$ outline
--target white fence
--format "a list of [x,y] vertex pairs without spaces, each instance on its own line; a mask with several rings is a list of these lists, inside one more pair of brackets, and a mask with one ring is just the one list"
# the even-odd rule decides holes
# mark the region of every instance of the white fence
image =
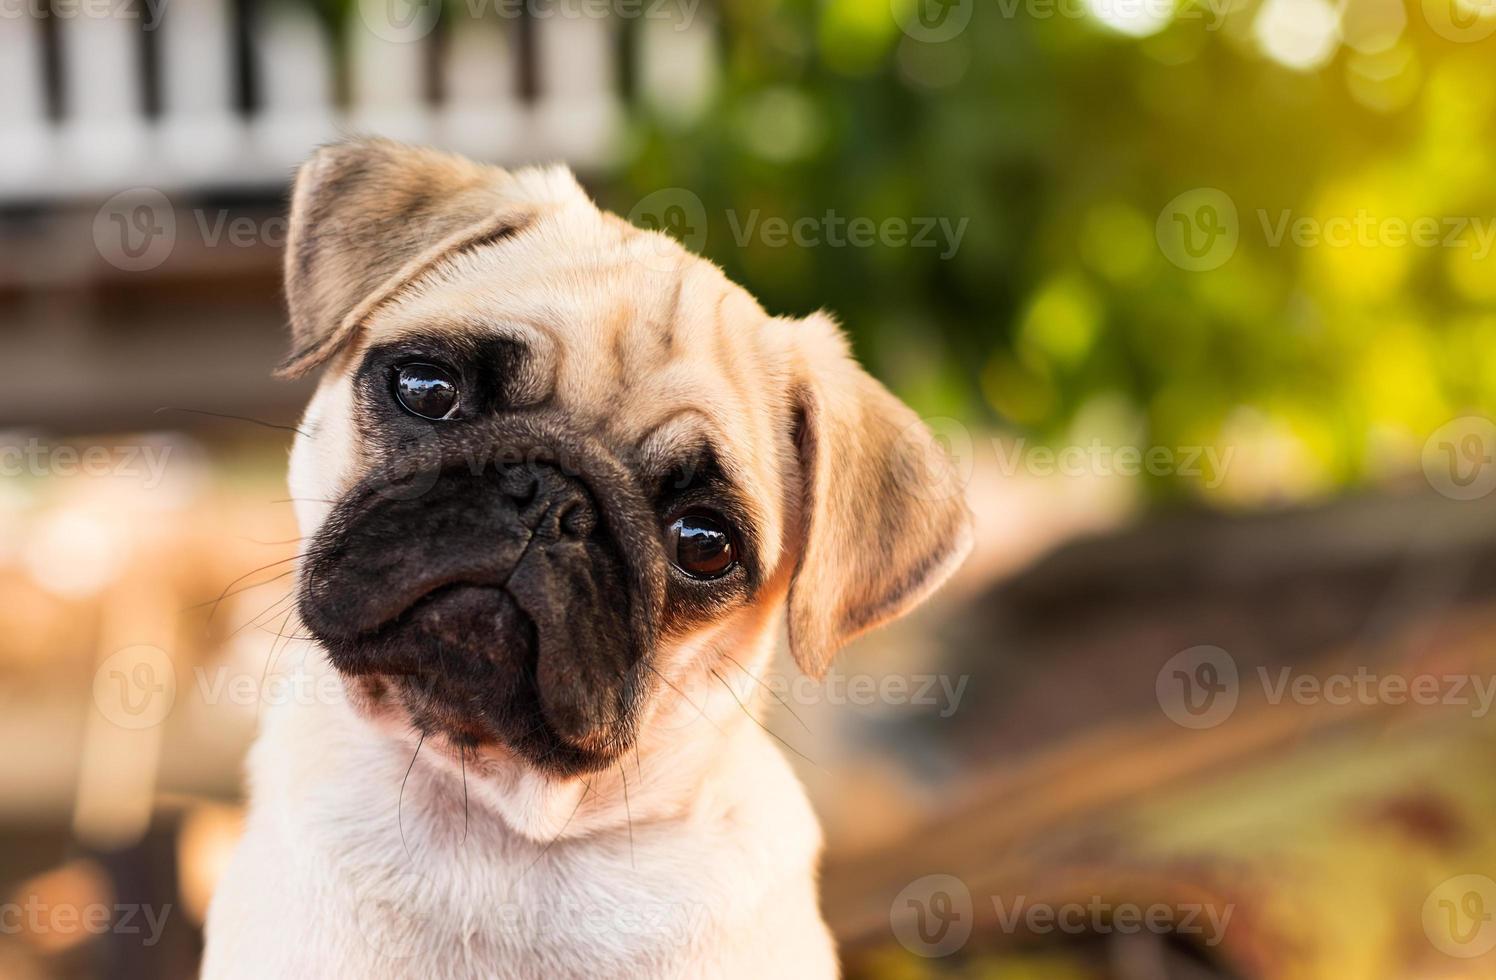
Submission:
[[496,163],[564,159],[584,167],[606,165],[617,152],[628,109],[635,99],[678,112],[699,109],[714,80],[717,30],[709,7],[689,0],[365,0],[333,27],[319,20],[310,3],[290,0],[0,0],[0,204],[94,197],[141,185],[172,192],[220,188],[278,188],[314,145],[348,133],[365,132],[433,143]]

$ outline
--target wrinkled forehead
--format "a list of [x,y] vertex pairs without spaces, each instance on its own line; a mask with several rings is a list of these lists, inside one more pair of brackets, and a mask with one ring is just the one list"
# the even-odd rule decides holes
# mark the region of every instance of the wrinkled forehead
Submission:
[[753,298],[710,263],[687,252],[669,237],[639,230],[588,205],[541,212],[518,224],[514,233],[457,254],[417,282],[371,319],[359,342],[361,350],[416,339],[448,339],[463,345],[486,339],[506,340],[506,386],[517,408],[543,405],[597,436],[621,454],[656,463],[707,449],[735,483],[751,494],[777,493],[777,446],[786,433],[785,357],[775,346],[767,315]]

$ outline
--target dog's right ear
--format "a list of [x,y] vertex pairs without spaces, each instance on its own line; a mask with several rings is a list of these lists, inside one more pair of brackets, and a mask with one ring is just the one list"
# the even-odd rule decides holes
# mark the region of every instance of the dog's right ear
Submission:
[[788,628],[790,652],[803,671],[814,678],[823,677],[836,650],[861,634],[905,615],[942,583],[963,560],[973,545],[972,519],[948,459],[923,421],[855,362],[841,330],[827,317],[818,313],[794,325],[802,361],[793,390],[801,489],[801,550],[788,588]]
[[513,179],[503,170],[439,152],[380,139],[363,139],[325,146],[300,168],[293,190],[285,264],[285,280],[292,332],[292,352],[276,372],[281,377],[300,377],[327,361],[356,334],[362,322],[406,285],[449,254],[509,235],[525,222],[525,213],[514,208],[506,192]]

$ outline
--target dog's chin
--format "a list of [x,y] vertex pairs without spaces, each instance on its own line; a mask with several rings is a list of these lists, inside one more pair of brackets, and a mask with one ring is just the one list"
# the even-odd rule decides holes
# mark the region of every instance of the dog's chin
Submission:
[[546,720],[536,689],[536,643],[533,625],[501,586],[456,584],[436,588],[378,629],[351,639],[325,640],[331,662],[341,675],[355,711],[394,736],[415,733],[431,748],[468,763],[487,760],[517,763],[558,779],[579,776],[609,767],[629,749],[626,740],[613,733],[582,741],[561,737]]
[[545,745],[542,738],[515,741],[497,733],[488,721],[454,705],[436,706],[426,692],[409,684],[409,679],[400,675],[368,674],[342,678],[349,702],[358,715],[386,737],[405,744],[419,738],[424,750],[442,755],[474,776],[490,766],[519,767],[556,780],[573,779],[614,766],[627,752],[627,748],[591,750],[555,741]]

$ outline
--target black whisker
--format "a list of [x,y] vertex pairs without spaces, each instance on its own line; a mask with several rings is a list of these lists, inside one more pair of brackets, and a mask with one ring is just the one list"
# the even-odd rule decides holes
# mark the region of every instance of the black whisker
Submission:
[[621,761],[619,767],[620,775],[622,779],[623,791],[628,829],[630,852],[631,867],[637,870],[634,848],[634,838],[626,775],[626,771]]
[[459,745],[459,750],[462,770],[464,809],[464,831],[461,846],[465,844],[468,836],[469,826],[469,802],[465,760],[466,756],[466,747]]
[[651,664],[646,661],[640,661],[643,665],[654,673],[668,686],[673,690],[715,728],[725,736],[725,731],[698,705],[693,701],[678,687],[670,681],[667,677]]
[[263,621],[267,621],[279,613],[278,607],[289,600],[293,600],[295,590],[289,590],[250,620],[233,629],[224,639],[232,638],[250,626],[263,626]]
[[230,581],[216,598],[188,606],[182,612],[188,612],[206,606],[212,606],[213,610],[209,615],[210,622],[223,600],[244,591],[249,591],[284,577],[295,571],[286,572],[265,581],[247,586],[240,590],[230,591],[237,584],[252,576],[280,565],[306,557],[305,552],[268,563],[243,574]]
[[426,733],[422,732],[402,782],[397,805],[397,820],[402,844],[409,859],[414,860],[408,847],[403,826],[403,797],[407,783],[425,739]]
[[179,412],[223,419],[238,421],[278,430],[289,431],[308,438],[314,438],[311,434],[305,432],[297,426],[275,423],[251,417],[189,408],[169,406],[164,406],[155,410],[154,414],[161,414],[167,412]]
[[[278,638],[272,640],[270,652],[262,675],[257,702],[256,718],[259,722],[263,712],[265,693],[265,687],[276,657],[276,647],[281,642]],[[288,625],[292,614],[295,610],[288,610],[276,635],[280,637]]]
[[711,667],[710,672],[724,685],[746,715],[767,734],[774,738],[797,756],[818,769],[825,771],[822,767],[788,742],[765,726],[747,708],[738,697],[736,693],[726,681],[715,669]]
[[767,691],[786,709],[807,732],[811,733],[810,728],[804,721],[784,699],[768,685],[755,675],[745,668],[729,654],[721,653],[723,657],[735,665],[741,671],[752,679]]
[[[256,629],[276,637],[290,641],[314,641],[318,638],[312,635],[304,635],[296,632],[288,633],[273,630],[266,626],[255,622],[251,622],[246,626],[252,626]],[[278,601],[284,601],[285,597]],[[285,629],[284,625],[280,628]]]
[[579,797],[573,809],[566,820],[556,834],[546,845],[515,882],[517,884],[544,858],[549,851],[559,840],[569,826],[583,802],[592,789],[590,782],[583,780],[584,791]]

